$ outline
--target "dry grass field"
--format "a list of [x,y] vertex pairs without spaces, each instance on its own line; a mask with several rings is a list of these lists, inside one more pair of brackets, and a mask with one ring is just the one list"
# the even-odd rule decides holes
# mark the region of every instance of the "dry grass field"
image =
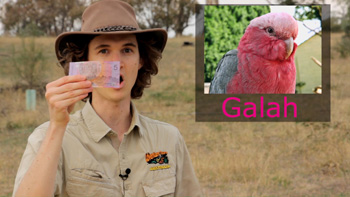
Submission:
[[[170,123],[178,127],[184,137],[192,157],[192,161],[197,175],[199,179],[205,196],[350,196],[350,100],[349,59],[340,59],[336,53],[332,50],[331,71],[331,114],[331,123],[203,123],[195,122],[195,47],[181,47],[184,41],[194,41],[194,38],[184,37],[169,40],[159,68],[159,73],[152,81],[152,87],[146,90],[142,99],[135,102],[140,112],[144,115]],[[20,90],[15,91],[5,90],[0,93],[0,196],[11,196],[13,184],[17,169],[26,144],[26,140],[34,127],[49,119],[44,98],[39,97],[36,111],[25,111],[25,94]],[[50,59],[47,69],[53,74],[46,79],[49,81],[61,76],[61,72],[57,69],[53,51],[54,38],[39,38],[40,45],[46,48],[46,53]],[[8,66],[5,56],[0,56],[0,87],[6,87],[12,85],[11,76],[4,74]],[[7,48],[11,45],[20,45],[20,38],[0,38],[0,54],[5,53]],[[341,38],[341,34],[332,34],[332,45],[336,44]]]

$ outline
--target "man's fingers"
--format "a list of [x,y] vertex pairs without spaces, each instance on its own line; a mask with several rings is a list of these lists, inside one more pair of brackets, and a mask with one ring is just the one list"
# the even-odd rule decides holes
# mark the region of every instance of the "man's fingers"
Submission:
[[50,120],[57,123],[62,124],[67,124],[69,120],[69,113],[75,103],[87,97],[89,92],[92,92],[92,85],[91,81],[87,81],[85,76],[77,75],[73,76],[66,76],[59,79],[50,83],[46,87],[46,92],[45,96],[47,101],[49,105],[50,116]]
[[47,88],[52,87],[58,87],[68,83],[77,82],[86,80],[86,76],[80,75],[75,75],[71,76],[65,76],[48,84],[47,83]]
[[74,104],[87,96],[89,95],[87,94],[80,94],[80,95],[73,97],[67,98],[69,99],[61,100],[57,101],[52,104],[51,108],[52,108],[56,111],[67,110],[68,107]]
[[46,94],[46,98],[49,98],[55,95],[73,91],[75,90],[84,89],[88,89],[92,91],[92,83],[89,81],[79,81],[81,82],[76,82],[65,84],[61,86],[57,87],[53,87],[47,88]]
[[79,97],[81,95],[86,95],[91,92],[92,92],[92,87],[90,88],[78,89],[65,92],[60,94],[56,94],[52,96],[49,100],[50,103],[59,102],[57,101],[66,100],[72,98]]
[[55,93],[58,94],[59,94],[80,89],[86,89],[91,87],[92,83],[91,81],[79,81],[81,82],[76,82],[65,84],[59,87],[55,88]]

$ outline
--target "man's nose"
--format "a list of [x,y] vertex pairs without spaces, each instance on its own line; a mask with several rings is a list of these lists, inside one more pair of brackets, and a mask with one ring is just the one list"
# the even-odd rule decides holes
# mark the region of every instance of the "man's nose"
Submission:
[[113,53],[109,56],[109,60],[107,61],[119,61],[120,63],[120,69],[123,69],[124,65],[123,61],[122,60],[122,54],[119,52],[111,52]]
[[121,61],[121,56],[119,52],[113,52],[111,56],[110,62],[111,61]]

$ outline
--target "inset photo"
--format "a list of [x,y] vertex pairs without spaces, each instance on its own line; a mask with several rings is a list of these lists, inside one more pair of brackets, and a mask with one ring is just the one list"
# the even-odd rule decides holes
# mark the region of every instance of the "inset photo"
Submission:
[[204,5],[204,94],[322,94],[322,5],[277,6],[263,5]]

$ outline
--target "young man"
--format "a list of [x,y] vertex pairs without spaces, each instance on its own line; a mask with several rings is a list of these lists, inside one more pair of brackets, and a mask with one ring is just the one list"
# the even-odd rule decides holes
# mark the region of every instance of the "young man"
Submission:
[[[130,99],[141,97],[144,88],[150,84],[150,77],[158,72],[157,63],[165,46],[168,34],[162,29],[154,29],[142,30],[138,27],[133,9],[126,3],[116,0],[102,0],[88,7],[82,17],[83,24],[80,32],[63,33],[56,39],[56,54],[67,75],[70,61],[120,61],[120,88],[92,88],[92,84],[84,76],[66,76],[47,84],[46,98],[49,105],[50,121],[38,127],[30,136],[17,175],[14,190],[14,196],[168,196],[200,196],[200,190],[185,143],[179,132],[174,126],[142,116],[138,112]],[[83,99],[87,100],[84,108],[73,115],[69,115],[75,103]]]

